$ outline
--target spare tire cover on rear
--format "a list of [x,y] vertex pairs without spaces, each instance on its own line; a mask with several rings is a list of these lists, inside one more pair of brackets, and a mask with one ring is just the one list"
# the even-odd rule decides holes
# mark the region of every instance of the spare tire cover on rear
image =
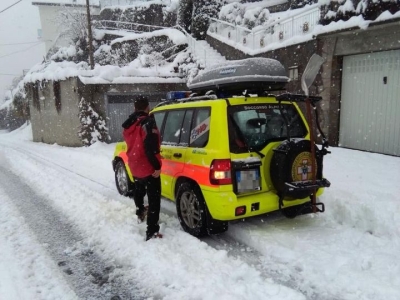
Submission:
[[[284,194],[285,188],[285,182],[309,181],[312,180],[312,174],[311,170],[312,166],[311,149],[311,143],[309,140],[301,139],[292,139],[283,142],[275,149],[271,161],[270,170],[270,174],[272,182],[279,195],[284,197],[285,200],[301,199],[311,195],[311,191],[286,191]],[[316,169],[313,171],[318,175],[318,169],[321,168],[321,161],[317,158],[315,163]],[[316,155],[318,152],[318,148],[314,145],[316,151]]]

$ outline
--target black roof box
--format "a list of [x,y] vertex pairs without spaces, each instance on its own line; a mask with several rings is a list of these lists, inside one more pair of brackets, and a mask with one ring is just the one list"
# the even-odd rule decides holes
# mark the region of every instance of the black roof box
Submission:
[[190,82],[187,85],[191,91],[199,93],[204,93],[211,90],[233,94],[236,92],[242,93],[246,90],[248,94],[252,91],[258,92],[263,91],[280,90],[284,89],[285,85],[289,80],[285,69],[279,61],[267,58],[250,58],[242,60],[230,61],[211,66],[202,71]]

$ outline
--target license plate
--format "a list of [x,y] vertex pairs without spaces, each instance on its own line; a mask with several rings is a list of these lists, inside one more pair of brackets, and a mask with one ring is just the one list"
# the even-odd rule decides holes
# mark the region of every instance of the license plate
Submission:
[[236,171],[236,177],[237,189],[238,193],[244,193],[248,192],[261,190],[260,179],[260,174],[259,169],[253,169],[249,170],[244,170]]

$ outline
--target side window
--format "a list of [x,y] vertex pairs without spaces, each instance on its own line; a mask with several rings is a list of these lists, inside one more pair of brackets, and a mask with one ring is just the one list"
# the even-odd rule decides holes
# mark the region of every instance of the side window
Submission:
[[166,112],[157,112],[153,114],[156,122],[157,127],[159,130],[162,138],[162,127],[164,119]]
[[187,110],[184,119],[183,124],[181,130],[180,145],[184,146],[188,146],[190,141],[190,133],[192,120],[194,111],[192,110]]
[[166,118],[166,121],[163,133],[162,142],[164,144],[178,144],[180,138],[182,125],[185,112],[184,110],[176,110],[172,111],[169,111]]
[[190,135],[190,147],[197,147],[201,148],[206,146],[208,142],[209,137],[210,123],[210,109],[206,108],[208,109],[198,109],[195,114],[192,128]]

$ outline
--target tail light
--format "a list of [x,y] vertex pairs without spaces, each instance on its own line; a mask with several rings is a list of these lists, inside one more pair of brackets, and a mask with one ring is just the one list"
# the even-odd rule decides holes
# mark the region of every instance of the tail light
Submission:
[[231,163],[230,159],[215,159],[214,161],[213,159],[210,169],[210,180],[211,184],[218,185],[223,185],[232,184],[231,171]]

